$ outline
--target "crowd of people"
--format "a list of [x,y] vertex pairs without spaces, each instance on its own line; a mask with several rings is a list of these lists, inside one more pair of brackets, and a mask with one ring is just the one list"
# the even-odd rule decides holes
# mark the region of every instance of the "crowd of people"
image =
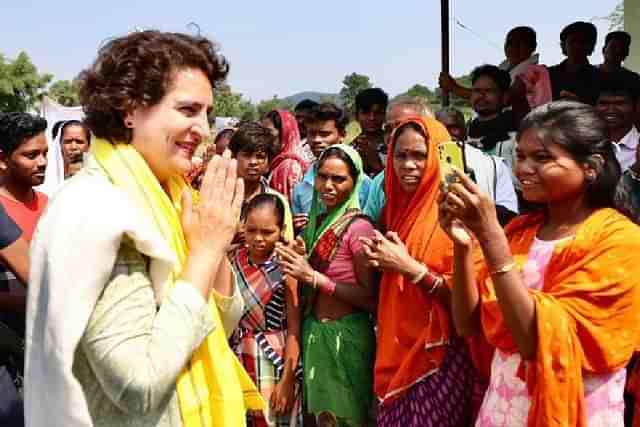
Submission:
[[[363,89],[354,100],[358,134],[349,134],[350,115],[337,104],[304,100],[292,111],[274,110],[257,121],[242,121],[217,133],[213,144],[202,149],[208,139],[216,85],[225,79],[230,66],[212,41],[200,36],[144,30],[108,41],[79,79],[84,120],[55,123],[52,134],[63,154],[66,183],[53,194],[39,192],[47,165],[47,121],[25,112],[0,113],[0,424],[4,426],[255,426],[488,426],[640,426],[640,368],[633,355],[640,347],[640,227],[640,76],[623,67],[632,39],[623,31],[606,35],[603,65],[588,62],[596,46],[596,27],[576,21],[559,34],[565,61],[551,67],[539,64],[535,30],[517,26],[506,35],[504,63],[476,67],[468,89],[443,72],[441,88],[471,101],[471,119],[454,107],[434,111],[425,99],[401,96],[392,99],[380,88]],[[452,140],[460,143],[466,164],[444,183],[437,147]]]

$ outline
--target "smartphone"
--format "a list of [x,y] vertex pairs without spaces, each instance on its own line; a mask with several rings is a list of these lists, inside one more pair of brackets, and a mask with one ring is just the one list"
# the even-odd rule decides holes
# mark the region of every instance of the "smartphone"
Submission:
[[438,151],[441,174],[441,178],[445,188],[450,184],[456,182],[457,176],[454,171],[453,167],[465,172],[467,171],[467,168],[463,142],[455,141],[449,141],[438,144]]

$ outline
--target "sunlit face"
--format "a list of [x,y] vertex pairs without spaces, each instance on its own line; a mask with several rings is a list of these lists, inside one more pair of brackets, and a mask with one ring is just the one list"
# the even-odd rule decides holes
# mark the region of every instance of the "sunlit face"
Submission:
[[268,174],[270,165],[269,158],[266,152],[260,151],[251,153],[243,151],[240,151],[237,155],[237,164],[238,176],[244,179],[245,182],[252,183],[259,182],[262,177]]
[[636,110],[635,109],[634,103],[630,96],[619,95],[612,95],[604,94],[599,97],[595,107],[598,113],[605,121],[609,130],[630,129],[634,122]]
[[278,218],[274,207],[269,205],[264,205],[251,210],[247,215],[244,226],[245,239],[251,259],[259,262],[268,260],[274,251],[275,245],[281,238],[282,230],[278,223]]
[[141,154],[158,180],[163,184],[172,176],[187,174],[191,169],[191,159],[197,147],[209,133],[208,115],[213,109],[213,88],[207,76],[200,69],[183,69],[175,72],[165,96],[155,105],[148,107],[138,107],[126,116],[133,124],[133,135],[131,143]]
[[554,143],[543,143],[537,135],[535,129],[528,129],[521,137],[517,144],[516,155],[515,174],[520,183],[524,198],[529,201],[539,203],[548,203],[574,199],[585,191],[586,185],[585,175],[583,167],[575,161],[569,152],[562,147]]
[[499,88],[494,80],[487,76],[480,76],[475,82],[472,87],[471,94],[471,102],[473,109],[480,117],[491,116],[499,113],[504,108],[504,92]]
[[329,157],[322,162],[316,174],[315,183],[315,189],[319,195],[321,201],[329,212],[345,201],[350,195],[353,190],[355,183],[349,172],[349,166],[343,160],[336,157]]
[[329,120],[325,121],[307,122],[307,141],[316,159],[319,158],[322,152],[331,145],[339,144],[342,140],[344,136],[344,132],[339,131],[337,128],[334,120]]
[[8,156],[4,153],[0,153],[0,163],[6,176],[13,182],[26,188],[40,185],[44,182],[47,163],[48,144],[44,133],[40,133],[21,144]]
[[365,111],[358,111],[356,114],[356,119],[359,123],[363,131],[367,133],[371,133],[378,132],[382,129],[382,125],[384,121],[385,117],[385,109],[383,105],[378,104],[374,104],[369,110]]
[[68,176],[73,176],[82,167],[83,155],[89,148],[89,141],[87,137],[87,134],[82,126],[70,124],[65,127],[62,136],[62,151],[66,174]]
[[415,193],[425,172],[428,158],[427,142],[424,136],[412,128],[405,128],[397,137],[393,154],[393,167],[399,181],[402,191],[409,193]]

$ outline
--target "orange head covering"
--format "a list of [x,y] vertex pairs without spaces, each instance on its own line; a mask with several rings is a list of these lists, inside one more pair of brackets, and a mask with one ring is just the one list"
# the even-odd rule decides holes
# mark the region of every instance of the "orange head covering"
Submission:
[[[424,118],[410,118],[399,124],[391,138],[390,152],[385,173],[385,189],[387,200],[383,213],[383,221],[387,230],[397,232],[412,257],[424,263],[436,274],[451,275],[453,250],[452,242],[439,226],[437,199],[440,192],[440,169],[437,152],[437,145],[451,139],[445,127],[434,119]],[[375,392],[379,399],[386,399],[398,396],[409,387],[437,370],[444,359],[449,336],[449,312],[437,299],[435,295],[429,295],[417,286],[409,282],[403,275],[389,271],[384,273],[380,287],[380,295],[378,311],[378,342],[375,369]],[[398,135],[397,130],[409,122],[419,126],[427,137],[427,164],[416,193],[408,194],[402,190],[394,168],[393,153]]]

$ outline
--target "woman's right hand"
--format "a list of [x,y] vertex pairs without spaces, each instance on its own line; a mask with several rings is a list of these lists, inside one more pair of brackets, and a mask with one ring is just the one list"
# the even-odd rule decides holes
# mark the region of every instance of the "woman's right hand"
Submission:
[[224,152],[223,156],[215,156],[209,163],[202,181],[200,193],[200,200],[197,206],[193,205],[191,192],[187,191],[183,194],[182,207],[182,227],[189,249],[189,254],[180,278],[190,283],[200,291],[204,298],[208,299],[212,278],[216,273],[237,230],[244,196],[244,185],[242,179],[237,179],[236,160],[231,158],[229,150]]
[[231,154],[227,149],[222,156],[214,156],[207,166],[200,191],[200,202],[195,206],[193,205],[190,192],[186,192],[183,198],[182,224],[185,237],[189,246],[190,254],[209,253],[227,249],[238,229],[242,204],[244,196],[244,187],[242,179],[237,178],[237,163],[235,159],[231,159]]

